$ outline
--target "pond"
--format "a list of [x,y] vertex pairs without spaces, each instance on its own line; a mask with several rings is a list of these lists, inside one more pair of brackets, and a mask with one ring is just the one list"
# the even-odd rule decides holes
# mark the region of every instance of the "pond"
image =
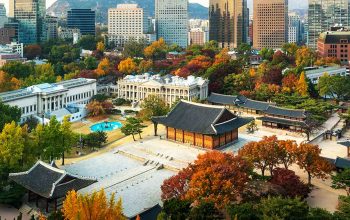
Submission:
[[90,130],[94,132],[100,131],[104,131],[104,132],[108,131],[112,131],[118,129],[120,129],[122,127],[122,123],[120,122],[103,122],[95,124],[90,127]]

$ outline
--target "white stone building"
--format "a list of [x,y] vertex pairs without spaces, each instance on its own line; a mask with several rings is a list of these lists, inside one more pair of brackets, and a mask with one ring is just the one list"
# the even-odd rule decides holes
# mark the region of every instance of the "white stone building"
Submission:
[[47,83],[36,85],[22,89],[4,93],[0,93],[0,99],[6,104],[13,106],[17,106],[21,109],[22,113],[20,122],[22,123],[26,121],[29,117],[33,116],[41,120],[44,116],[44,122],[47,123],[51,116],[55,115],[59,121],[62,121],[63,117],[70,114],[70,120],[75,121],[80,120],[86,116],[85,106],[97,92],[96,89],[96,80],[80,78],[79,79],[75,79],[51,84]]
[[74,35],[77,35],[79,39],[80,37],[81,39],[81,34],[80,29],[76,28],[68,28],[59,26],[57,30],[58,38],[63,39],[74,39]]
[[321,77],[325,74],[327,73],[328,75],[332,76],[336,75],[345,76],[349,75],[346,68],[344,67],[336,66],[333,66],[329,67],[313,67],[305,68],[304,71],[307,78],[310,79],[313,84],[317,84],[320,78]]
[[156,27],[157,39],[163,38],[168,45],[176,44],[184,48],[188,47],[188,0],[155,0],[155,13]]
[[120,4],[115,8],[110,8],[108,11],[108,42],[111,43],[118,47],[123,47],[125,43],[132,39],[138,41],[144,39],[150,42],[155,40],[155,34],[153,34],[153,27],[152,27],[149,19],[148,14],[143,8],[139,8],[137,4]]
[[209,81],[199,77],[190,76],[186,79],[176,76],[168,75],[164,76],[156,75],[151,75],[148,73],[144,73],[146,74],[133,76],[129,75],[122,79],[117,82],[117,97],[122,98],[134,102],[140,102],[148,96],[151,95],[156,95],[164,99],[168,105],[172,105],[176,100],[181,99],[185,99],[191,101],[198,98],[198,99],[203,100],[208,97],[208,87]]

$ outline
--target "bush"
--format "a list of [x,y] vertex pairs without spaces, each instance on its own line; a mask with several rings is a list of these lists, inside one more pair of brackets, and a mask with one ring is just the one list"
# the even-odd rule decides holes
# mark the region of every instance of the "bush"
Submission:
[[189,220],[198,220],[207,219],[216,220],[223,219],[223,216],[215,206],[214,203],[209,203],[201,202],[199,206],[192,208],[192,209],[189,216]]
[[179,199],[172,199],[164,201],[164,204],[162,213],[158,217],[158,219],[186,219],[190,212],[190,207],[191,203],[188,201],[183,201]]
[[128,105],[132,104],[131,103],[131,102],[122,98],[118,98],[114,100],[113,99],[113,104],[117,106]]
[[139,111],[129,110],[125,110],[125,112],[124,110],[125,114],[137,114],[138,112]]
[[227,213],[230,217],[231,219],[235,219],[236,215],[238,220],[245,220],[258,219],[258,214],[256,208],[254,204],[250,202],[246,202],[248,203],[236,204],[232,205],[228,207],[227,208]]
[[102,94],[96,94],[98,95],[94,95],[92,98],[92,102],[93,101],[103,102],[107,100],[108,98],[106,95]]

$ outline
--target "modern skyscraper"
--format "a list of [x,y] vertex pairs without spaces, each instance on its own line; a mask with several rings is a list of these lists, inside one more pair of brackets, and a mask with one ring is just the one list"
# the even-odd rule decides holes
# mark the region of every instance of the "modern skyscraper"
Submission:
[[0,3],[0,28],[3,28],[5,23],[9,20],[8,19],[6,15],[6,9],[4,4],[2,3]]
[[346,28],[350,27],[350,0],[309,0],[308,19],[308,34],[307,45],[312,48],[317,49],[317,40],[322,32],[327,31],[331,29],[331,27],[337,26]]
[[187,47],[188,43],[188,0],[155,0],[155,13],[156,25],[157,39],[163,38],[167,44],[171,45],[172,44],[176,44],[182,47]]
[[81,34],[84,35],[95,35],[95,22],[96,18],[95,15],[95,11],[94,11],[90,9],[72,9],[67,12],[67,27],[70,28],[77,28],[79,29]]
[[282,47],[282,45],[288,41],[288,0],[254,0],[253,19],[253,27],[254,31],[253,42],[253,47],[257,49],[266,48],[278,49]]
[[214,40],[218,42],[220,47],[225,48],[237,48],[241,44],[247,42],[248,35],[249,17],[249,13],[247,7],[247,0],[210,0],[209,13],[209,39]]
[[13,11],[14,18],[19,24],[19,31],[18,35],[20,43],[29,44],[37,43],[46,38],[45,30],[44,26],[45,26],[44,22],[46,11],[46,0],[11,0],[10,3],[11,8],[10,9],[10,15]]
[[148,14],[143,8],[139,8],[137,4],[120,4],[115,8],[110,8],[108,11],[108,39],[110,43],[114,43],[116,47],[117,46],[123,47],[126,42],[133,39],[138,41],[144,39],[148,41],[155,40],[155,37],[153,33],[153,27],[151,26],[151,22],[149,22]]
[[302,41],[301,30],[301,21],[300,16],[295,13],[289,13],[288,18],[288,23],[289,21],[288,28],[288,42],[290,43],[294,43],[298,44]]

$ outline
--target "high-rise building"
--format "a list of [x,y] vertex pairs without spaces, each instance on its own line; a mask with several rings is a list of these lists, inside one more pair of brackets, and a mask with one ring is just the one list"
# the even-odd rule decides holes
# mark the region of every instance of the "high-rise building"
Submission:
[[188,0],[155,0],[155,11],[156,27],[157,39],[163,38],[167,44],[171,45],[172,44],[176,44],[182,47],[187,47],[188,43]]
[[94,11],[90,9],[72,9],[67,12],[67,27],[70,28],[77,28],[79,29],[81,34],[84,35],[95,35],[95,22],[96,18],[95,11]]
[[350,0],[309,0],[308,17],[308,34],[307,45],[312,48],[317,49],[317,40],[322,32],[330,30],[330,28],[336,26],[340,27],[349,28],[350,26]]
[[278,49],[282,47],[282,45],[288,41],[288,0],[254,0],[253,19],[253,27],[254,31],[253,42],[253,47],[257,49],[266,48]]
[[302,41],[301,30],[301,21],[300,16],[295,13],[289,13],[288,18],[289,23],[288,26],[288,42],[290,43],[294,43],[298,44]]
[[53,16],[47,15],[46,14],[45,20],[45,24],[46,34],[47,40],[54,39],[58,38],[58,18]]
[[241,44],[247,42],[248,35],[249,17],[249,13],[247,7],[247,0],[210,0],[209,13],[209,39],[214,40],[218,42],[220,47],[224,48],[237,48]]
[[6,9],[4,4],[2,3],[0,3],[0,28],[3,28],[5,23],[9,20],[8,19],[6,15]]
[[18,21],[19,25],[18,39],[21,43],[28,44],[38,43],[39,42],[46,39],[45,26],[44,22],[46,13],[46,0],[11,0],[10,3],[10,10],[10,16],[13,10],[13,16],[16,21]]
[[137,4],[120,4],[115,8],[110,8],[108,11],[108,39],[109,43],[113,43],[114,45],[119,47],[123,47],[125,43],[132,39],[138,41],[144,39],[150,42],[150,41],[155,39],[155,36],[153,32],[153,28],[149,19],[148,14],[143,8],[139,8]]

